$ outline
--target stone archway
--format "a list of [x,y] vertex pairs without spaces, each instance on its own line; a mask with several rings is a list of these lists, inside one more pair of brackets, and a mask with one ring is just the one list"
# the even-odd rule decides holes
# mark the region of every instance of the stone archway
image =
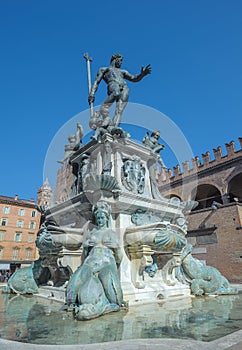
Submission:
[[242,173],[240,173],[236,175],[229,181],[228,185],[228,189],[229,201],[232,202],[237,202],[242,203]]
[[196,192],[195,201],[198,201],[199,205],[193,210],[197,210],[211,207],[214,201],[215,202],[222,204],[223,203],[221,193],[218,189],[218,188],[213,185],[209,184],[200,184],[202,185],[198,185],[196,189],[194,189],[192,195]]

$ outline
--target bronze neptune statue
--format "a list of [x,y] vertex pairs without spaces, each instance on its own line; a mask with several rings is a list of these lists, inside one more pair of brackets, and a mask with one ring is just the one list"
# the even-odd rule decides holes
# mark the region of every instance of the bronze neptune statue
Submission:
[[[98,88],[99,84],[103,79],[107,86],[107,91],[108,97],[104,101],[99,111],[99,116],[102,121],[101,126],[99,122],[98,126],[107,127],[110,125],[116,128],[119,127],[123,111],[127,104],[129,96],[129,90],[125,80],[133,82],[138,82],[144,78],[147,75],[151,73],[151,66],[142,67],[140,73],[136,75],[132,75],[126,70],[120,68],[122,64],[123,59],[122,55],[118,54],[114,54],[111,58],[110,65],[109,67],[103,67],[98,70],[97,76],[90,90],[88,99],[90,106],[94,101],[96,92]],[[112,122],[109,117],[109,110],[111,106],[116,101],[116,105],[115,114]],[[94,117],[95,120],[94,125],[97,119],[97,116]],[[95,129],[95,127],[91,127]]]

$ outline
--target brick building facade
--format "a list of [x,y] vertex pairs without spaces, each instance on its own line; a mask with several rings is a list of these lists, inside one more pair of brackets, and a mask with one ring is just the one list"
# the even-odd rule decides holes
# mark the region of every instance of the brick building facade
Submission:
[[35,241],[37,232],[39,228],[40,214],[37,210],[34,200],[29,200],[19,199],[17,195],[14,197],[0,196],[0,270],[9,270],[13,271],[17,268],[29,265],[36,257],[36,250]]
[[159,186],[161,194],[166,198],[177,197],[184,201],[193,199],[199,202],[198,206],[192,210],[188,217],[188,239],[193,246],[193,256],[206,262],[206,264],[216,267],[225,276],[232,282],[238,283],[242,283],[242,148],[242,138],[239,138],[240,150],[235,150],[234,140],[225,145],[227,154],[222,156],[222,149],[220,146],[213,150],[215,159],[211,159],[209,151],[202,155],[202,160],[196,157],[192,160],[192,168],[189,167],[189,161],[182,163],[183,173],[178,165],[173,170],[169,169],[163,170],[159,177]]
[[37,200],[37,204],[32,200],[19,199],[17,195],[14,197],[0,196],[0,271],[8,271],[13,272],[17,268],[25,267],[32,263],[36,259],[38,254],[35,243],[37,233],[39,229],[40,221],[40,214],[37,209],[37,205],[42,205],[50,206],[52,203],[52,190],[47,179],[42,186],[38,189]]

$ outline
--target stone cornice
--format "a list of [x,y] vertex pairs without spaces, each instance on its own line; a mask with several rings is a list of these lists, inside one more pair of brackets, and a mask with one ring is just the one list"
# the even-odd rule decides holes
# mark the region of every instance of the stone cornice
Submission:
[[20,206],[24,207],[35,208],[36,210],[36,206],[35,202],[31,202],[26,200],[16,200],[13,198],[3,198],[1,195],[0,198],[0,203],[11,205]]

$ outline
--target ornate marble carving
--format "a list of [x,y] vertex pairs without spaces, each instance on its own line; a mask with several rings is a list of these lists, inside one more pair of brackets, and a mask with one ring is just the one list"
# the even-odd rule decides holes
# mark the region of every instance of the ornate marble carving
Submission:
[[[132,216],[132,221],[138,225],[134,227],[129,227],[126,229],[125,242],[130,257],[132,282],[136,288],[145,288],[146,284],[143,279],[143,275],[145,271],[150,277],[155,277],[158,269],[156,259],[156,255],[167,253],[174,255],[166,265],[162,273],[163,281],[168,285],[174,282],[175,278],[173,270],[178,263],[177,257],[187,242],[185,236],[186,233],[183,228],[175,224],[165,222],[157,221],[158,217],[155,215],[148,215],[151,213],[138,210]],[[154,222],[147,224],[143,224],[149,220]]]
[[181,263],[180,255],[174,255],[173,258],[168,261],[162,269],[162,276],[165,283],[169,286],[174,286],[177,282],[175,273],[175,269],[178,265],[179,267]]
[[102,174],[109,175],[111,176],[112,164],[111,160],[112,148],[111,144],[107,139],[104,143],[103,158],[103,165]]
[[156,222],[161,222],[162,220],[160,217],[151,211],[146,211],[139,209],[137,209],[131,216],[131,222],[139,226]]
[[131,158],[124,158],[123,161],[123,165],[122,169],[121,176],[122,183],[126,189],[134,193],[141,194],[144,192],[145,182],[145,167],[141,161],[140,157],[134,156]]
[[120,187],[116,178],[112,176],[104,174],[98,175],[89,174],[86,178],[86,183],[85,190],[88,191],[92,192],[99,191],[104,191],[105,193],[108,197],[112,195],[115,197],[117,197],[121,191]]

